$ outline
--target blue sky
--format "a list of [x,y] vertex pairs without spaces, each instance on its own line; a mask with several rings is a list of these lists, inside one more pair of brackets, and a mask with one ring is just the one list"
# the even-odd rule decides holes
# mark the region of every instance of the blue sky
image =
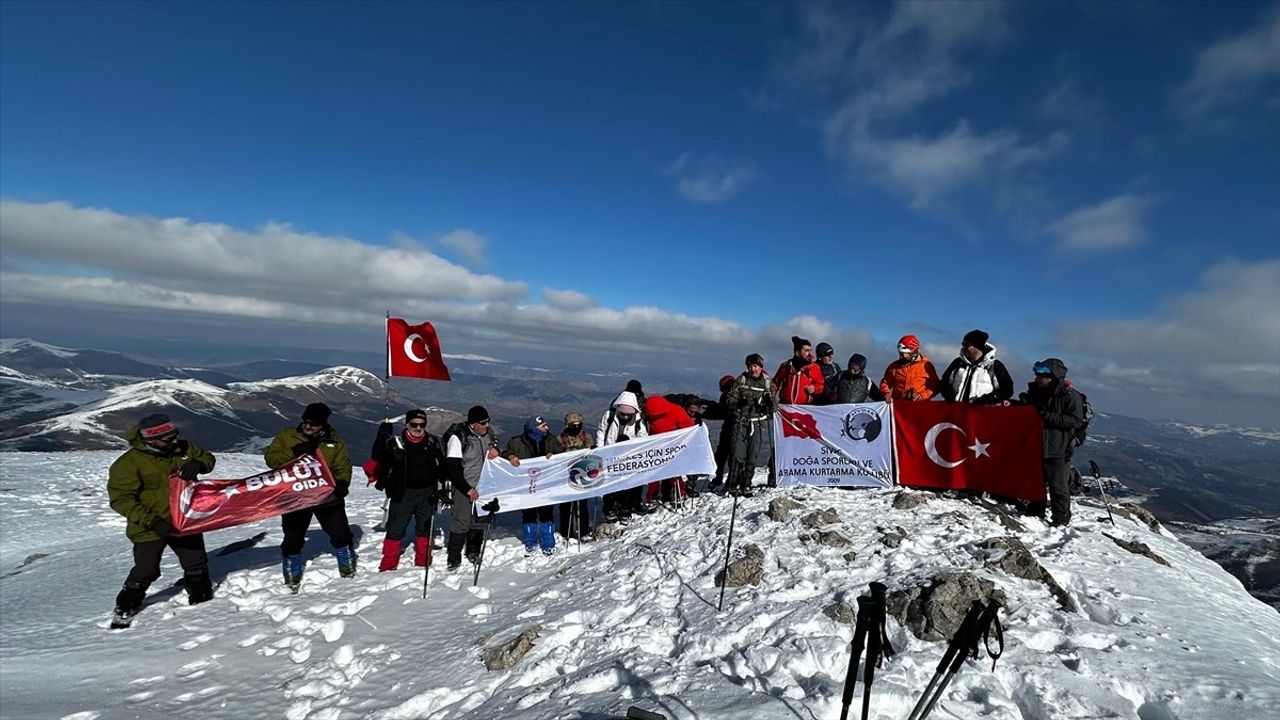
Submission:
[[[506,359],[571,343],[594,362],[644,364],[674,353],[690,368],[736,368],[746,351],[782,360],[793,332],[886,361],[899,334],[916,331],[943,366],[966,329],[986,328],[1019,378],[1032,358],[1062,355],[1079,380],[1152,416],[1203,416],[1204,390],[1250,422],[1280,425],[1280,7],[1261,3],[536,4],[40,3],[0,3],[0,230],[7,325],[39,306],[72,305],[87,312],[182,313],[250,325],[300,321],[331,328],[364,328],[386,308],[414,319],[434,319],[457,350]],[[187,258],[174,265],[159,246]]]

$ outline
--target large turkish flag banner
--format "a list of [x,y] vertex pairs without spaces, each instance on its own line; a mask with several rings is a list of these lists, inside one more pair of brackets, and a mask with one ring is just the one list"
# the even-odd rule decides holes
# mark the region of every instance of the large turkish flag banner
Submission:
[[435,329],[430,322],[410,326],[405,320],[398,318],[387,318],[388,368],[388,376],[403,376],[450,381],[450,374],[444,363]]
[[321,504],[332,499],[335,482],[322,454],[298,456],[279,468],[241,479],[203,479],[196,481],[183,481],[175,474],[170,477],[170,508],[172,521],[179,535],[195,534],[253,522]]
[[1041,467],[1043,448],[1043,423],[1037,411],[1031,406],[976,406],[957,403],[900,401],[893,403],[900,485],[916,487],[965,490],[1041,502],[1046,496]]

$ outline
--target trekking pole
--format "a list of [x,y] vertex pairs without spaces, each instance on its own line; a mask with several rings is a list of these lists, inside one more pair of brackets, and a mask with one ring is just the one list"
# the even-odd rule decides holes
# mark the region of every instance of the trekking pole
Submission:
[[487,544],[487,536],[494,516],[499,507],[497,499],[495,498],[481,508],[487,511],[487,516],[483,523],[481,547],[477,557],[476,566],[473,581],[473,587],[477,585],[483,562],[485,551]]
[[426,537],[426,564],[424,570],[424,578],[422,596],[424,600],[427,594],[429,579],[429,573],[432,565],[433,555],[433,551],[432,544],[434,540],[434,517],[437,510],[436,502],[433,498],[429,503],[429,508],[430,514]]
[[927,712],[936,699],[933,695],[939,683],[946,675],[948,668],[961,651],[963,640],[976,624],[985,608],[981,602],[975,600],[971,604],[963,620],[950,640],[942,658],[939,662],[934,675],[929,682],[917,703],[909,715],[907,720],[918,720],[923,717],[922,712]]
[[1107,508],[1109,521],[1114,527],[1115,525],[1110,503],[1106,493],[1098,464],[1093,460],[1089,461],[1091,471],[1097,484],[1101,495]]
[[842,708],[840,720],[847,720],[857,680],[858,671],[861,658],[866,642],[866,638],[871,617],[869,605],[872,599],[864,595],[857,598],[858,607],[851,646],[850,657],[847,669],[842,698]]
[[739,497],[739,494],[735,492],[733,499],[733,506],[731,514],[731,522],[729,528],[724,565],[721,581],[721,588],[717,610],[722,610],[725,590],[728,578],[727,573],[731,549]]
[[[960,629],[953,640],[959,639],[958,650],[952,659],[947,674],[943,679],[921,714],[917,716],[913,716],[908,720],[925,720],[945,691],[946,687],[963,665],[965,660],[971,657],[975,659],[979,656],[978,640],[983,639],[988,654],[993,660],[993,671],[995,663],[1003,652],[1003,628],[998,619],[999,603],[993,599],[986,607],[979,601],[973,602],[982,608],[976,621],[972,622],[962,638]],[[990,633],[994,625],[1000,650],[993,652],[990,647]]]
[[870,583],[871,601],[868,605],[871,613],[866,629],[867,636],[866,641],[867,649],[866,662],[864,670],[864,694],[861,719],[868,720],[872,685],[876,668],[882,666],[882,661],[892,656],[894,651],[888,640],[885,628],[886,620],[886,586],[878,582]]

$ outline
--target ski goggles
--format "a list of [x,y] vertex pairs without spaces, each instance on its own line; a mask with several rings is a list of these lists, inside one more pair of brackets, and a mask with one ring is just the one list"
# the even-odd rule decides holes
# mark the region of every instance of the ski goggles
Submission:
[[1053,376],[1053,371],[1050,367],[1043,363],[1036,363],[1033,367],[1033,372],[1036,376],[1051,377]]

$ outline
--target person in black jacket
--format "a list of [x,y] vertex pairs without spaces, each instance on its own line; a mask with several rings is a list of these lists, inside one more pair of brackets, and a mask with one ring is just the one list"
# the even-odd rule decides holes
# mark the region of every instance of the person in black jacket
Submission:
[[849,403],[860,403],[884,401],[884,396],[877,383],[864,374],[867,360],[864,356],[855,352],[848,360],[847,368],[838,375],[834,384],[834,395],[833,402],[842,404]]
[[1069,524],[1071,517],[1069,485],[1070,479],[1070,462],[1074,447],[1074,431],[1084,424],[1083,402],[1079,393],[1066,382],[1067,366],[1058,358],[1049,358],[1033,365],[1035,379],[1019,399],[1036,407],[1044,421],[1043,446],[1043,475],[1049,491],[1052,526],[1063,526]]
[[1008,405],[1014,393],[1013,381],[1005,366],[996,356],[996,348],[988,342],[989,336],[985,331],[974,329],[963,337],[958,357],[952,361],[943,374],[941,380],[941,392],[947,402],[958,402],[979,405]]
[[443,451],[438,440],[426,431],[426,413],[418,408],[406,412],[406,427],[400,435],[394,435],[392,423],[384,422],[379,427],[372,454],[381,471],[375,487],[385,492],[390,502],[379,572],[396,570],[402,550],[402,539],[411,518],[416,519],[415,566],[422,567],[428,565],[430,556],[430,525],[440,500],[448,485],[445,472]]
[[[505,454],[512,467],[519,467],[521,459],[548,458],[563,451],[559,438],[551,434],[549,425],[541,415],[534,415],[526,421],[523,434],[510,439]],[[522,534],[526,555],[532,554],[539,545],[544,555],[553,555],[555,547],[554,504],[522,509]]]
[[841,371],[838,365],[834,360],[834,349],[829,343],[821,342],[815,348],[816,361],[822,374],[824,382],[823,392],[818,395],[814,404],[828,405],[836,402],[836,380]]
[[721,487],[729,467],[732,445],[733,430],[736,423],[736,410],[727,404],[727,397],[736,379],[734,375],[725,375],[720,378],[718,385],[721,392],[717,406],[720,412],[722,422],[714,455],[716,466],[716,473],[707,490],[714,492]]

